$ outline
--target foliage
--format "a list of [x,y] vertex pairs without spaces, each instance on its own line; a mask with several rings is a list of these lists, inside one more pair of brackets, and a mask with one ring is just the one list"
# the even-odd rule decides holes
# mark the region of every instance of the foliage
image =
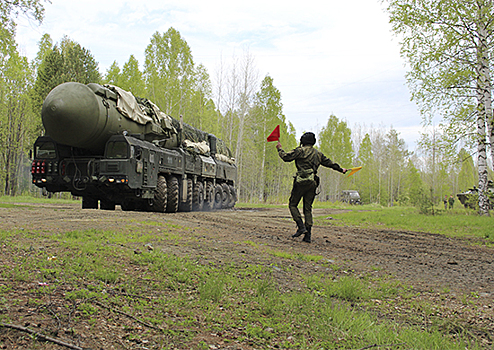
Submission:
[[5,0],[5,1],[0,2],[0,51],[4,52],[7,48],[14,46],[15,28],[15,20],[20,14],[32,18],[39,23],[43,22],[44,12],[43,0],[21,0],[9,1]]
[[462,192],[474,186],[478,183],[478,175],[476,171],[473,159],[466,151],[463,147],[458,154],[458,162],[461,166],[460,165],[460,170],[458,176],[458,184],[459,192]]
[[[107,70],[103,82],[119,86],[138,96],[150,99],[177,119],[182,113],[185,122],[200,129],[213,133],[225,141],[235,156],[239,171],[236,185],[241,199],[250,203],[259,202],[281,203],[286,201],[290,191],[294,169],[292,164],[285,164],[279,159],[274,144],[266,143],[266,138],[276,125],[280,125],[282,146],[287,150],[297,146],[296,130],[283,113],[282,92],[276,88],[274,79],[268,75],[259,83],[253,57],[247,52],[240,58],[234,57],[229,70],[218,71],[215,94],[209,73],[202,64],[195,65],[190,47],[177,30],[171,28],[164,33],[154,33],[147,48],[143,72],[133,54],[121,68],[116,61]],[[478,168],[463,150],[460,156],[445,146],[446,135],[442,131],[435,145],[435,162],[432,161],[431,140],[422,144],[422,153],[414,155],[407,151],[405,143],[395,129],[369,128],[363,132],[358,128],[353,128],[332,114],[318,134],[318,147],[330,158],[344,167],[363,166],[362,170],[349,178],[328,169],[319,169],[322,180],[320,200],[338,200],[341,190],[350,189],[359,190],[363,203],[378,203],[389,206],[399,203],[427,207],[438,204],[445,194],[454,194],[471,185],[471,174]],[[19,97],[26,93],[30,98],[27,105],[34,111],[34,119],[24,118],[29,126],[22,132],[26,135],[23,148],[24,153],[36,136],[43,133],[39,113],[44,98],[54,86],[69,80],[77,80],[83,83],[100,81],[97,63],[89,51],[65,36],[59,44],[54,44],[50,36],[45,33],[39,43],[39,52],[26,72],[36,70],[36,80],[31,90],[32,83],[20,81]],[[7,134],[6,124],[2,124],[2,136]],[[3,149],[7,149],[5,135],[2,142]],[[458,163],[458,157],[468,161]],[[4,90],[6,94],[15,92]],[[434,189],[432,197],[430,188]]]
[[121,71],[116,61],[108,68],[107,72],[103,81],[105,84],[109,84],[117,86],[127,91],[132,92],[134,96],[141,97],[146,96],[145,84],[142,72],[139,69],[139,63],[133,54],[131,55],[128,61],[124,65]]
[[156,32],[152,35],[151,40],[145,51],[144,76],[147,88],[147,97],[159,106],[162,111],[176,117],[180,115],[190,115],[190,107],[195,76],[194,63],[190,47],[177,30],[169,27],[168,31],[162,34]]
[[285,192],[289,191],[291,187],[291,178],[290,174],[293,173],[293,166],[284,165],[278,155],[276,148],[266,142],[266,137],[278,125],[280,125],[280,142],[284,145],[286,149],[295,146],[295,136],[293,132],[289,132],[285,117],[283,113],[283,106],[281,100],[281,92],[273,85],[273,78],[267,76],[262,80],[260,91],[256,93],[252,115],[253,122],[249,126],[248,138],[245,141],[248,148],[252,147],[254,152],[250,153],[250,162],[254,163],[246,165],[251,169],[257,169],[256,173],[249,177],[249,184],[245,183],[246,188],[250,189],[245,192],[253,194],[251,200],[257,196],[258,200],[265,203],[271,197],[276,197],[280,191]]
[[[493,25],[494,7],[490,0],[460,1],[450,0],[435,2],[424,0],[389,0],[388,10],[394,31],[402,37],[401,48],[402,55],[407,58],[410,68],[408,75],[409,85],[412,91],[412,98],[419,104],[427,123],[429,117],[438,111],[444,118],[443,130],[449,134],[448,140],[454,144],[461,138],[466,142],[473,142],[477,148],[480,197],[479,202],[480,213],[488,216],[488,210],[486,194],[487,188],[487,166],[486,143],[494,141],[494,124],[492,120],[491,72],[494,37]],[[494,151],[490,154],[494,158]]]
[[[335,115],[331,115],[326,125],[318,134],[318,143],[320,151],[334,162],[339,164],[342,168],[350,168],[354,158],[354,154],[351,136],[351,131],[346,121],[340,121]],[[332,170],[321,167],[319,173],[321,180],[321,196],[324,198],[330,198],[335,199],[345,189],[345,179],[338,173]]]
[[40,43],[40,51],[37,56],[43,57],[37,72],[37,78],[34,86],[32,95],[35,112],[40,115],[42,103],[50,91],[59,84],[72,81],[79,82],[84,84],[93,83],[99,83],[101,79],[97,63],[89,51],[67,37],[62,38],[60,45],[56,45],[49,49],[47,45],[51,42],[49,38],[45,36]]
[[32,84],[32,72],[26,58],[19,55],[16,50],[11,49],[7,54],[0,54],[0,151],[1,155],[0,160],[0,178],[3,185],[3,193],[9,195],[15,195],[19,188],[22,177],[20,175],[26,152],[30,148],[33,141],[33,134],[36,124],[34,121],[29,94]]
[[370,136],[368,133],[366,133],[360,144],[357,158],[356,159],[356,164],[363,167],[356,178],[356,182],[355,184],[359,191],[360,196],[363,203],[369,203],[373,202],[373,196],[375,187],[374,175],[371,169],[374,168],[374,159],[372,151],[372,144]]

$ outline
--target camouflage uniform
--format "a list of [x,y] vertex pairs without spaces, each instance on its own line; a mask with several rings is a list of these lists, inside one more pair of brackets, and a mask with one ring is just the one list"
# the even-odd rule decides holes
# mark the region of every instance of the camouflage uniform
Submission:
[[[293,187],[289,201],[289,209],[293,219],[299,226],[299,231],[293,236],[297,237],[304,233],[304,241],[310,242],[311,228],[313,224],[312,209],[312,205],[314,201],[316,193],[316,189],[319,184],[319,179],[316,174],[315,179],[312,183],[305,185],[298,185],[294,179]],[[286,162],[295,161],[297,171],[309,169],[313,169],[315,175],[320,165],[330,168],[343,173],[345,172],[338,164],[333,162],[322,153],[316,149],[311,145],[303,145],[296,148],[291,151],[287,152],[280,148],[278,149],[278,153],[281,159]],[[301,222],[303,226],[302,217],[298,208],[298,204],[303,197],[303,209],[305,220],[305,227],[307,234],[300,226]]]

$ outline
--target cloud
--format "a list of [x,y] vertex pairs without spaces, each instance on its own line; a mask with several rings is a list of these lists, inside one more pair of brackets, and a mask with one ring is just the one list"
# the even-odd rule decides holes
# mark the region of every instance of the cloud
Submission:
[[154,32],[166,32],[171,26],[177,29],[190,46],[196,63],[203,63],[213,78],[221,61],[229,63],[233,56],[240,56],[246,49],[254,59],[261,79],[268,74],[273,78],[274,84],[281,92],[285,115],[295,125],[298,134],[307,129],[316,129],[327,122],[328,116],[333,113],[339,118],[347,120],[349,124],[367,122],[375,125],[383,123],[403,132],[408,144],[414,144],[416,137],[407,130],[420,126],[420,117],[414,104],[409,101],[409,94],[405,84],[403,62],[399,54],[398,42],[393,39],[387,17],[378,1],[360,0],[329,0],[324,2],[311,0],[302,2],[252,0],[247,2],[216,0],[190,0],[186,1],[170,0],[123,1],[113,0],[52,0],[52,4],[46,4],[46,16],[42,26],[37,27],[25,22],[18,27],[18,41],[22,50],[31,60],[36,55],[38,42],[44,32],[49,33],[54,41],[59,41],[65,34],[92,52],[103,73],[115,60],[122,67],[132,53],[143,65],[145,48]]

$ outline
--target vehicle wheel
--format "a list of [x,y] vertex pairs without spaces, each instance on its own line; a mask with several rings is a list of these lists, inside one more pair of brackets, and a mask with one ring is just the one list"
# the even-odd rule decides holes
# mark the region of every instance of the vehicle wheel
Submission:
[[153,201],[152,210],[158,212],[165,212],[165,211],[167,207],[167,200],[168,196],[167,183],[166,178],[162,175],[161,174],[158,178],[156,188],[154,192],[154,197]]
[[168,190],[167,193],[167,201],[166,212],[173,213],[178,211],[179,203],[179,186],[178,179],[174,176],[170,176],[167,181]]
[[193,183],[191,179],[187,179],[187,186],[185,190],[187,191],[186,200],[186,202],[184,202],[180,203],[180,211],[188,212],[192,211],[193,199],[193,192],[192,194]]
[[229,208],[230,206],[231,199],[231,195],[229,186],[225,183],[224,183],[221,185],[222,189],[222,208]]
[[215,199],[214,190],[214,185],[210,182],[208,181],[206,185],[205,200],[204,206],[204,210],[213,210],[214,208]]
[[135,210],[136,206],[134,201],[130,200],[125,200],[127,201],[122,202],[120,206],[121,206],[122,211],[131,211]]
[[105,210],[115,210],[115,203],[111,201],[103,200],[101,200],[100,203],[100,209]]
[[203,210],[204,202],[204,187],[202,182],[198,181],[195,185],[194,187],[193,194],[193,210],[195,211],[199,211]]
[[231,197],[231,199],[229,207],[232,208],[234,207],[237,201],[237,196],[236,191],[233,185],[229,185],[230,189]]
[[223,192],[222,188],[220,184],[217,184],[214,189],[214,209],[220,209],[222,208],[223,196]]
[[82,199],[82,209],[98,209],[98,200],[94,198],[85,196],[83,196]]

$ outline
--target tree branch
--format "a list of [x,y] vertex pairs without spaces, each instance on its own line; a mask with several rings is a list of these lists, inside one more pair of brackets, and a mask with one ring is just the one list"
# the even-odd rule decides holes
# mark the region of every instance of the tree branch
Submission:
[[42,340],[51,342],[71,349],[80,350],[84,350],[84,348],[71,344],[62,341],[48,336],[46,336],[40,333],[22,326],[12,324],[0,323],[0,327],[8,328],[17,330],[31,334],[38,338]]
[[146,322],[139,319],[134,316],[119,310],[112,308],[101,303],[95,300],[92,300],[92,302],[99,306],[111,311],[124,315],[147,327],[158,330],[163,331],[163,329]]

